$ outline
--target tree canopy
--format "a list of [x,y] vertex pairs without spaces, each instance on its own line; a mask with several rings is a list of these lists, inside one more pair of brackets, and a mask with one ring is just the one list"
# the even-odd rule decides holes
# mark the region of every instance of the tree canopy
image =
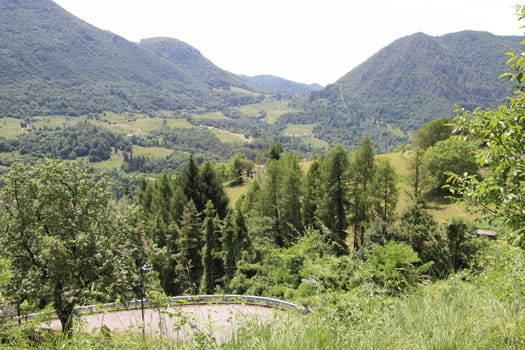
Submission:
[[18,163],[13,166],[5,179],[5,184],[0,193],[2,231],[0,231],[1,253],[10,259],[14,275],[10,283],[13,297],[19,302],[26,300],[38,303],[47,300],[53,304],[65,332],[70,332],[72,324],[73,307],[100,299],[115,298],[129,299],[134,296],[133,290],[138,264],[142,254],[140,233],[132,222],[132,213],[110,205],[112,195],[106,182],[96,180],[93,173],[76,163],[63,163],[47,160],[34,167]]

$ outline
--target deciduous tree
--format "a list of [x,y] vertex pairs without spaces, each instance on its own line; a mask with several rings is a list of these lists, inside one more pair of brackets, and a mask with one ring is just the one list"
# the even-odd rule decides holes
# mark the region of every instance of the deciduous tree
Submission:
[[69,334],[72,328],[74,306],[120,297],[124,299],[132,297],[133,286],[136,285],[138,268],[141,257],[140,243],[142,239],[141,234],[132,224],[125,207],[109,206],[112,196],[107,183],[95,180],[94,174],[80,164],[46,160],[35,167],[18,163],[14,164],[5,179],[5,184],[0,193],[2,228],[0,232],[2,251],[11,261],[14,274],[13,283],[24,288],[14,291],[21,294],[19,300],[29,298],[51,302],[62,325],[63,331]]

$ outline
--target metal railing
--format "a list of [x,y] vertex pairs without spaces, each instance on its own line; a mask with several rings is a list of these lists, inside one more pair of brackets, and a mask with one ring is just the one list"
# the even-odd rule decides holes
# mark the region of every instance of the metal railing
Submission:
[[[191,295],[189,296],[176,296],[161,300],[162,303],[167,303],[171,306],[182,307],[186,305],[205,304],[242,304],[268,307],[283,310],[295,310],[304,313],[310,312],[307,308],[302,307],[290,302],[277,299],[257,296],[243,295]],[[139,300],[130,301],[126,303],[108,303],[100,305],[93,305],[79,306],[74,308],[74,312],[79,315],[90,314],[112,311],[131,310],[140,308],[143,301],[145,307],[151,308],[157,305],[149,299]],[[11,315],[10,318],[16,321],[27,321],[37,317],[42,317],[57,318],[56,313],[52,311],[50,312],[40,312],[19,316]]]

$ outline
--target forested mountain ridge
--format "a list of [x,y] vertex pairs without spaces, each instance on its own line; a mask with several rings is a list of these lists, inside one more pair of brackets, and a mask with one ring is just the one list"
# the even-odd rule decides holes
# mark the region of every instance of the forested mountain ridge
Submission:
[[27,0],[21,1],[9,0],[0,3],[0,111],[0,115],[11,116],[25,116],[58,114],[79,115],[92,112],[112,111],[189,110],[196,108],[203,110],[217,109],[229,103],[230,91],[213,91],[202,79],[198,79],[181,68],[132,42],[112,33],[98,29],[68,13],[50,0]]
[[259,91],[270,93],[285,94],[296,95],[305,94],[323,89],[322,85],[316,84],[307,84],[299,83],[278,77],[270,75],[259,75],[251,77],[245,75],[240,77],[251,84]]
[[505,53],[519,49],[520,36],[497,36],[486,32],[465,31],[436,37],[418,33],[398,39],[378,52],[363,63],[323,90],[312,93],[306,106],[307,114],[292,116],[295,122],[316,122],[316,136],[334,143],[342,143],[353,148],[364,135],[370,135],[380,151],[388,150],[400,142],[408,142],[407,135],[432,119],[452,115],[456,103],[470,109],[476,106],[495,107],[504,102],[510,85],[497,77],[507,71]]
[[191,77],[197,80],[201,80],[212,88],[222,88],[232,86],[242,87],[251,89],[251,87],[242,79],[236,75],[220,68],[207,59],[195,48],[182,41],[172,38],[159,37],[144,39],[139,42],[139,46],[150,51],[174,64]]

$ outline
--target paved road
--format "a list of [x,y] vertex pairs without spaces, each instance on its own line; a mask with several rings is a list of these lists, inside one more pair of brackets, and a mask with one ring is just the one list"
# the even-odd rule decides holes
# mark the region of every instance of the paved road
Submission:
[[[262,306],[235,304],[204,304],[200,305],[185,305],[180,307],[163,310],[145,309],[145,333],[151,335],[162,335],[181,340],[189,334],[194,334],[197,330],[213,336],[217,342],[221,343],[229,339],[243,322],[254,321],[261,322],[267,320],[279,319],[286,312]],[[85,324],[86,329],[89,333],[94,329],[104,326],[117,331],[134,331],[141,332],[142,320],[141,309],[106,312],[82,316],[82,320]],[[60,324],[58,320],[50,320],[43,327],[54,329],[60,329]]]

